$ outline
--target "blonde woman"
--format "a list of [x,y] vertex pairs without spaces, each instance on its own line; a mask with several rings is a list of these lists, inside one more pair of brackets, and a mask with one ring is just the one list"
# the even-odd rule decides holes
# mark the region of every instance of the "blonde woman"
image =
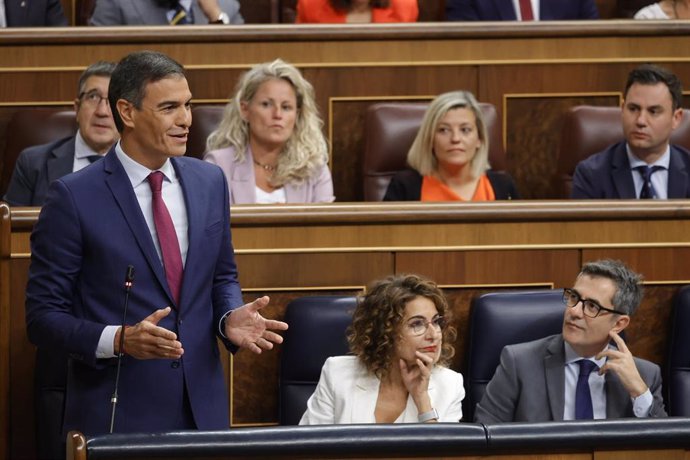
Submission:
[[384,201],[488,201],[519,198],[512,178],[505,173],[489,171],[488,153],[489,149],[487,130],[479,105],[472,93],[465,91],[456,91],[442,94],[432,101],[424,117],[418,133],[408,153],[407,162],[412,169],[400,172],[393,177],[384,197]]
[[207,152],[204,159],[221,167],[225,174],[229,184],[231,204],[254,203],[305,203],[334,201],[331,175],[327,165],[328,156],[327,143],[322,132],[322,123],[315,104],[313,88],[295,67],[277,58],[274,62],[258,64],[241,77],[234,96],[226,106],[223,118],[218,127],[207,139]]

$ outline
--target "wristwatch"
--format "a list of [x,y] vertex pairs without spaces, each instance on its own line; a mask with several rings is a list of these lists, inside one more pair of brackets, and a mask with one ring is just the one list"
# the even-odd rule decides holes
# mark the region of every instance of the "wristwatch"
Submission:
[[216,21],[211,22],[211,24],[228,25],[230,24],[230,19],[227,13],[221,11]]
[[432,410],[422,413],[418,414],[418,422],[420,423],[424,423],[431,420],[438,420],[439,416],[435,408],[430,409]]

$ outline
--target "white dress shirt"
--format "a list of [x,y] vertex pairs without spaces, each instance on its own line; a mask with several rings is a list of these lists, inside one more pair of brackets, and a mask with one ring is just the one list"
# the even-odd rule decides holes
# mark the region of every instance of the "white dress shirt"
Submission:
[[649,164],[641,160],[632,153],[629,146],[626,143],[626,150],[631,168],[631,173],[633,178],[635,189],[635,196],[639,198],[644,182],[642,176],[635,168],[639,166],[661,166],[663,169],[657,171],[651,175],[651,182],[656,193],[656,199],[668,199],[668,175],[670,163],[670,145],[668,145],[663,155],[654,164]]
[[81,134],[79,129],[76,134],[75,141],[75,152],[73,164],[72,172],[78,171],[90,165],[91,163],[88,159],[89,156],[100,155],[100,154],[92,149],[86,142]]

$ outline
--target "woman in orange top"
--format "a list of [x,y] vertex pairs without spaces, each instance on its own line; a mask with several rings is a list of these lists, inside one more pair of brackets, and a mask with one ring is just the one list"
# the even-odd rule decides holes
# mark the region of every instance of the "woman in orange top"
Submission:
[[417,0],[298,0],[296,23],[380,23],[403,22],[416,22],[418,17],[418,5]]
[[491,201],[499,199],[515,199],[519,196],[511,177],[505,173],[490,171],[488,159],[488,138],[486,126],[478,103],[472,93],[465,91],[457,91],[442,94],[432,101],[424,117],[419,131],[408,153],[407,160],[412,169],[399,172],[393,177],[384,197],[384,201]]

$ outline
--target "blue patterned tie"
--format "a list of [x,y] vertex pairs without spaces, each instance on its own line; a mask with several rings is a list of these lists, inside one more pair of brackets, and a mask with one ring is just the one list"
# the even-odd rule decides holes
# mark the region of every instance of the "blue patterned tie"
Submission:
[[592,371],[599,368],[593,361],[583,359],[576,362],[579,364],[580,370],[576,387],[575,410],[575,420],[593,419],[593,410],[592,401],[588,379]]
[[656,192],[651,182],[651,177],[654,172],[664,169],[662,166],[656,165],[651,167],[644,165],[634,168],[639,172],[642,177],[643,181],[643,185],[640,194],[639,199],[652,199],[656,197]]

